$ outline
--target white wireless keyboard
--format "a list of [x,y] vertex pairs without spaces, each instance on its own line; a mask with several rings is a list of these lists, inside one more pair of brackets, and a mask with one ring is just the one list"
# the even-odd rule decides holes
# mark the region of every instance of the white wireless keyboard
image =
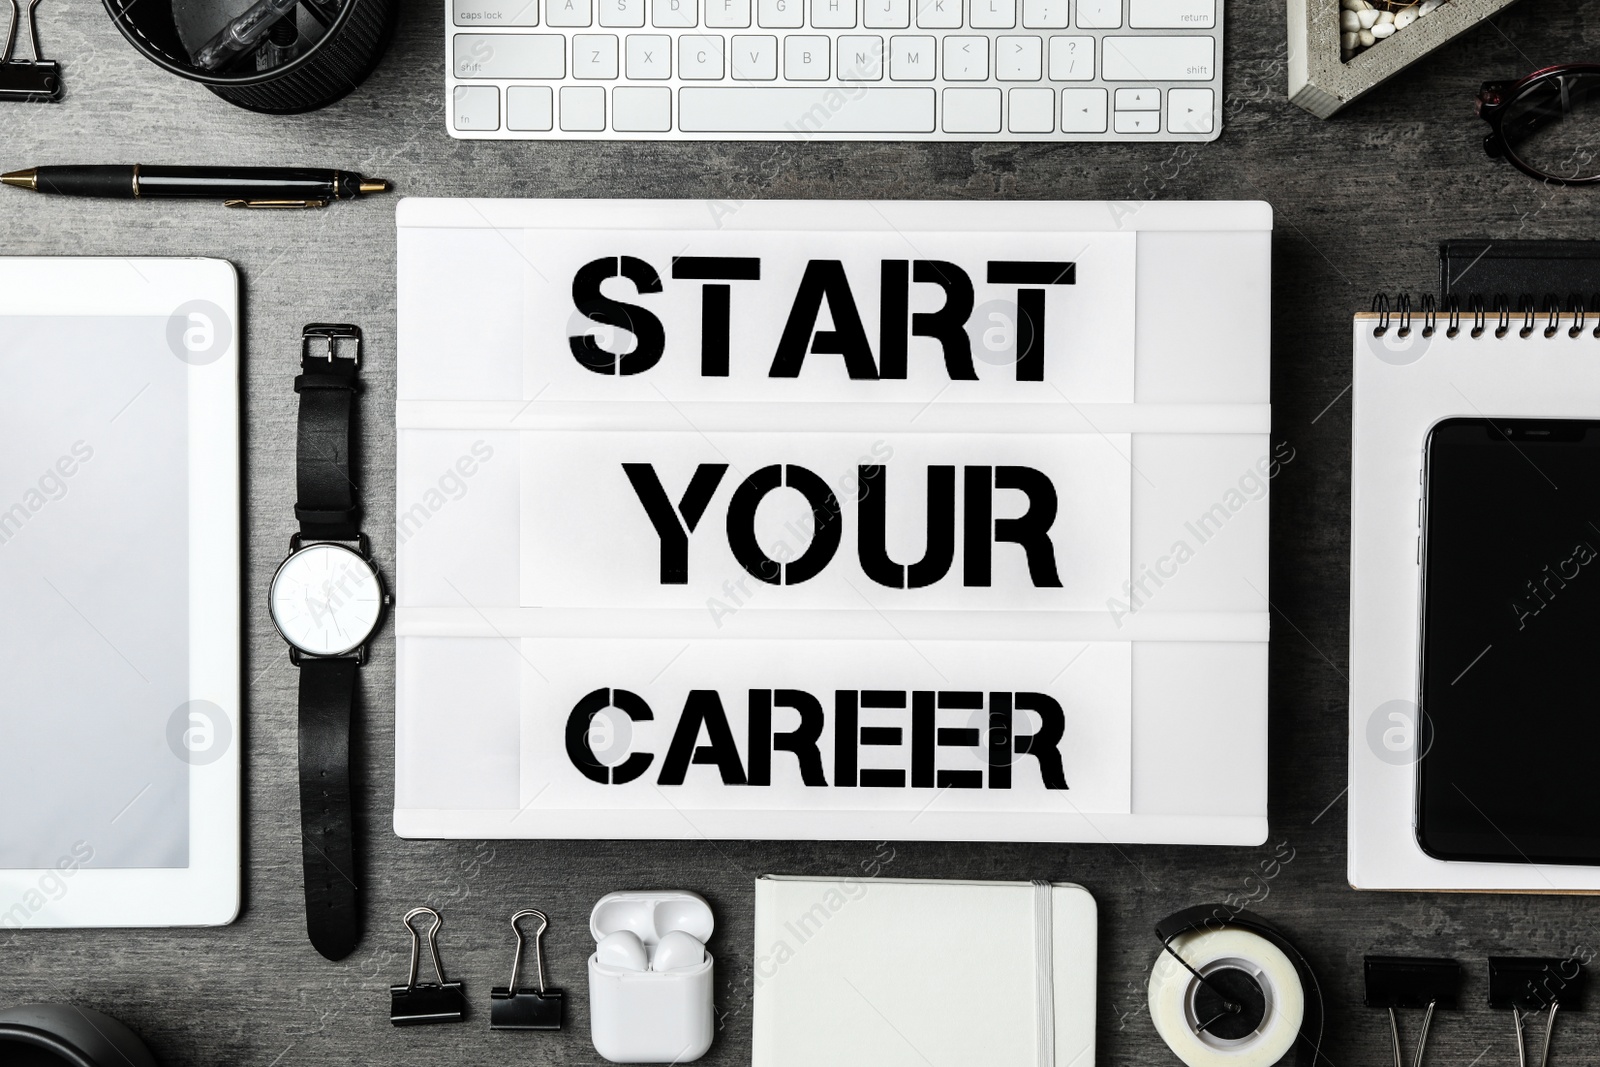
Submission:
[[1222,0],[447,0],[447,122],[454,137],[492,139],[665,140],[1209,141],[1221,132]]

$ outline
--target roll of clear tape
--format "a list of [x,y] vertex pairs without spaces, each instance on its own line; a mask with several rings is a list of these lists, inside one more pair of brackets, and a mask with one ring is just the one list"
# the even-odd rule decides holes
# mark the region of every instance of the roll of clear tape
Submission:
[[1169,953],[1163,951],[1152,969],[1149,984],[1149,1005],[1155,1028],[1178,1058],[1189,1067],[1272,1067],[1292,1049],[1301,1027],[1306,1005],[1304,986],[1294,965],[1284,952],[1265,937],[1243,929],[1225,927],[1217,930],[1187,932],[1173,939],[1171,948],[1205,977],[1224,970],[1239,970],[1250,976],[1262,991],[1266,1011],[1260,1024],[1253,1032],[1238,1038],[1222,1038],[1198,1029],[1207,1020],[1199,1017],[1196,998],[1202,983]]

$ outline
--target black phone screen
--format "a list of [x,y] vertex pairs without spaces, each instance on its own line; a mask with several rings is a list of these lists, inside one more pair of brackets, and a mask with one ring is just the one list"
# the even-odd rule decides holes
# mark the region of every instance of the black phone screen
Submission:
[[1429,434],[1424,463],[1421,656],[1417,836],[1423,851],[1440,859],[1600,864],[1600,590],[1600,421],[1468,419],[1443,420]]

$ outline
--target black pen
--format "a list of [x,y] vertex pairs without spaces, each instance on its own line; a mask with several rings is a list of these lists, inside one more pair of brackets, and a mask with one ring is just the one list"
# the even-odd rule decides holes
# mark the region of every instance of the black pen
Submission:
[[335,200],[346,200],[390,190],[389,182],[346,171],[304,168],[229,168],[135,165],[127,166],[59,166],[41,167],[0,175],[1,183],[39,192],[73,196],[130,199],[218,199],[230,208],[320,208]]

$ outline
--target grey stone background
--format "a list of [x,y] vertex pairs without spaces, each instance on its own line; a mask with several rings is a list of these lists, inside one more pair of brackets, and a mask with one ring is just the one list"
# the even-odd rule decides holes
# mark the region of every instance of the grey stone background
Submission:
[[[69,161],[342,165],[392,179],[408,195],[653,197],[1267,199],[1276,211],[1273,313],[1275,436],[1297,452],[1272,490],[1272,838],[1262,849],[890,843],[886,872],[897,876],[1075,880],[1100,902],[1099,1059],[1103,1065],[1176,1063],[1152,1030],[1144,1002],[1154,920],[1184,905],[1237,895],[1286,927],[1320,970],[1329,1001],[1329,1058],[1338,1067],[1389,1062],[1386,1019],[1361,1005],[1360,956],[1369,951],[1455,955],[1470,966],[1466,1009],[1436,1021],[1430,1064],[1514,1063],[1510,1019],[1484,1007],[1486,953],[1594,953],[1596,904],[1586,898],[1353,893],[1344,880],[1350,317],[1377,290],[1431,290],[1441,238],[1594,237],[1600,190],[1550,190],[1483,156],[1472,100],[1479,82],[1593,57],[1600,40],[1600,2],[1524,0],[1327,122],[1287,105],[1283,4],[1226,0],[1226,132],[1211,145],[599,144],[453,142],[443,129],[443,6],[438,0],[405,0],[402,27],[384,63],[358,93],[322,113],[281,119],[245,113],[160,72],[127,47],[95,0],[46,0],[39,8],[46,54],[64,62],[68,99],[55,106],[0,105],[0,169]],[[0,940],[0,1005],[44,998],[99,1006],[134,1026],[168,1065],[595,1063],[583,993],[589,907],[607,890],[656,886],[694,888],[714,904],[721,1030],[706,1064],[748,1061],[752,879],[761,873],[850,874],[881,853],[874,843],[744,842],[414,842],[391,834],[393,640],[385,631],[364,674],[358,748],[367,935],[351,959],[331,965],[312,952],[303,935],[295,769],[296,677],[264,610],[264,590],[291,534],[297,334],[305,321],[359,321],[370,339],[364,430],[368,523],[379,559],[393,560],[393,202],[366,202],[315,213],[235,213],[212,205],[69,202],[0,189],[0,250],[7,254],[202,255],[231,259],[243,275],[247,332],[245,368],[246,552],[245,906],[239,922],[222,929],[20,933]],[[560,1035],[491,1035],[485,1022],[488,987],[504,980],[512,949],[505,918],[522,905],[547,909],[549,975],[570,991],[569,1027]],[[398,1031],[388,1024],[386,986],[405,977],[404,909],[425,901],[446,912],[442,946],[449,976],[465,980],[478,1017],[464,1025]],[[1561,1018],[1552,1059],[1579,1063],[1600,1041],[1600,1013]],[[1294,858],[1266,880],[1260,865],[1281,848]]]

